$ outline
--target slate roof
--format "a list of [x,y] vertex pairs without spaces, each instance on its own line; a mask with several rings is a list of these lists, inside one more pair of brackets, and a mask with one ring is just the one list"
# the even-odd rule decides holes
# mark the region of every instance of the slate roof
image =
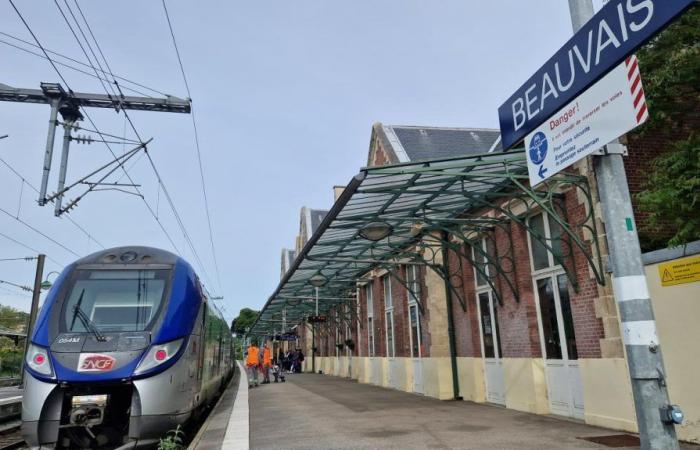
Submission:
[[440,159],[486,153],[490,151],[497,152],[502,151],[500,140],[500,131],[496,129],[432,127],[385,125],[379,125],[385,136],[385,138],[398,158],[399,162],[412,162],[435,159]]
[[281,258],[281,276],[282,278],[293,264],[296,257],[296,250],[283,248]]
[[310,233],[313,234],[318,228],[325,217],[329,211],[327,210],[322,210],[310,209],[311,227]]

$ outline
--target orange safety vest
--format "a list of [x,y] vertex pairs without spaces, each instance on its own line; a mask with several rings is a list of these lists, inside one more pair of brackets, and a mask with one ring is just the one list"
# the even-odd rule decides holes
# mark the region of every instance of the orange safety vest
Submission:
[[248,353],[246,361],[246,365],[249,366],[254,366],[259,364],[259,348],[254,346],[250,346],[248,349]]
[[269,348],[265,347],[263,351],[263,364],[266,366],[270,366],[271,364],[271,352]]

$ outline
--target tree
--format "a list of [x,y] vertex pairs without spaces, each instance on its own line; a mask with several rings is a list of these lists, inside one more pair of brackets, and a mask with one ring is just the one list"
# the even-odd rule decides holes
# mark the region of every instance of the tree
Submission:
[[661,134],[669,144],[668,149],[653,162],[647,183],[643,186],[643,191],[635,196],[641,210],[649,215],[649,225],[645,231],[651,236],[660,230],[670,237],[660,244],[647,236],[639,236],[656,246],[676,247],[700,238],[700,134],[697,130],[700,125],[700,7],[694,6],[663,32],[638,52],[650,117],[649,123],[637,133],[643,138],[652,133]]
[[24,332],[28,322],[28,313],[16,309],[10,306],[0,305],[0,326],[18,332]]
[[686,12],[664,31],[642,48],[637,54],[643,79],[646,101],[649,109],[650,119],[647,125],[642,129],[642,133],[667,129],[678,131],[696,126],[700,113],[698,106],[700,99],[700,7],[695,6]]
[[654,161],[653,168],[647,183],[647,189],[636,196],[641,208],[649,212],[649,224],[652,229],[672,224],[675,234],[668,240],[667,245],[671,247],[676,247],[695,240],[700,239],[700,136],[692,136],[688,139],[676,144],[671,152],[663,154]]
[[253,324],[259,315],[259,311],[256,311],[249,308],[243,308],[240,312],[238,317],[233,320],[231,326],[231,331],[238,334],[244,334],[249,327]]

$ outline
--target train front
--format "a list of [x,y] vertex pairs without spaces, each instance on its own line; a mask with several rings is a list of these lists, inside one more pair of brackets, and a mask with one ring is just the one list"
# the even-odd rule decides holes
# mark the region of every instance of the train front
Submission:
[[171,253],[147,247],[124,247],[99,252],[82,259],[67,267],[55,282],[41,309],[25,361],[26,372],[22,416],[22,434],[30,446],[48,445],[63,448],[132,448],[151,443],[169,429],[186,420],[195,404],[197,358],[188,354],[196,344],[191,336],[201,303],[199,284],[190,265]]

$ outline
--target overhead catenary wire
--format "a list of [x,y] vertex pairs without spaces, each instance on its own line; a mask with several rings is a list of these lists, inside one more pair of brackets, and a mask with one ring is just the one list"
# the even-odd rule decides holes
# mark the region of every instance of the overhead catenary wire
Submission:
[[[69,84],[52,59],[15,4],[13,0],[8,0],[18,16],[31,35],[42,52],[53,68],[65,85],[69,92],[73,92]],[[169,204],[184,237],[193,254],[199,263],[204,276],[209,279],[205,266],[202,264],[189,235],[169,194],[167,194]],[[177,254],[181,254],[179,249],[159,218],[138,187],[134,186],[134,188],[161,229]],[[160,185],[165,194],[167,190],[160,176],[150,155],[148,155],[149,160]],[[130,117],[125,109],[121,109],[139,141],[143,143],[139,133]],[[101,137],[103,141],[107,141],[106,140],[86,110],[82,108],[83,113],[93,127]],[[129,180],[132,185],[136,185],[122,162],[119,166]],[[108,142],[103,143],[112,155],[115,160],[119,159]],[[115,85],[119,91],[119,84],[114,80]],[[144,147],[144,153],[148,149]]]
[[157,178],[158,182],[175,217],[180,226],[186,241],[189,247],[203,271],[204,275],[210,283],[211,282],[203,264],[186,229],[170,195],[162,180],[159,172],[156,167],[154,162],[147,149],[143,149],[147,158]]
[[95,36],[89,23],[78,2],[78,0],[74,0],[74,2],[95,44],[111,76],[115,81],[116,84],[116,78],[107,59],[104,54],[98,41]]
[[[152,93],[167,97],[170,95],[142,84],[118,75],[113,75],[114,78],[152,92]],[[38,53],[7,41],[0,39],[0,43],[4,44],[24,52],[44,59],[48,59],[45,55]],[[90,68],[88,64],[47,48],[46,52],[72,62],[79,65]],[[67,63],[54,59],[55,63],[70,69],[92,77],[96,77],[96,75]],[[41,48],[38,45],[0,30],[0,34],[29,46],[36,48]],[[146,97],[153,97],[153,96],[128,86],[122,85],[122,88]],[[106,82],[112,82],[107,78],[102,79]],[[101,76],[107,76],[107,73],[103,73]]]
[[[37,254],[44,253],[4,233],[0,231],[0,236],[16,244],[17,245],[22,247]],[[47,259],[61,267],[65,266],[65,264],[56,260],[47,254]]]
[[31,295],[27,293],[24,292],[26,291],[15,291],[8,289],[1,285],[0,286],[0,291],[4,292],[6,294],[4,295],[22,296],[31,297]]
[[38,259],[36,258],[38,257],[28,256],[26,257],[4,258],[0,258],[0,262],[13,261],[30,261]]
[[[203,263],[195,247],[190,235],[185,226],[180,214],[177,209],[171,197],[153,160],[148,152],[148,150],[144,145],[144,152],[147,156],[154,173],[160,186],[164,193],[175,218],[179,226],[187,244],[202,270],[204,276],[211,282],[206,267]],[[143,142],[136,127],[127,111],[123,108],[122,111],[132,130],[139,140]],[[218,281],[221,288],[220,278],[218,268],[218,264],[215,260]],[[120,87],[116,80],[113,81],[118,91]],[[92,36],[99,49],[99,44],[93,33]],[[89,28],[89,23],[83,13],[82,16]],[[101,53],[108,68],[109,65],[103,53]],[[189,86],[186,86],[188,92],[188,96],[190,96]],[[202,175],[201,166],[201,157],[200,160],[200,171]],[[207,215],[209,218],[208,204],[207,206]],[[211,232],[211,225],[209,220],[209,228]]]
[[[221,291],[222,287],[217,255],[214,241],[212,224],[208,198],[206,187],[198,132],[194,107],[192,107],[191,114],[195,143],[200,175],[202,191],[203,195],[208,227],[210,244],[217,278],[218,286]],[[172,24],[165,0],[162,0],[163,7],[170,33],[184,83],[187,92],[188,98],[192,98],[191,92],[177,42]]]
[[23,290],[24,291],[32,292],[31,288],[27,286],[18,284],[13,282],[2,280],[0,278],[0,284],[3,284],[15,287]]
[[[10,164],[2,158],[0,158],[0,162],[4,164],[9,170],[21,180],[23,184],[25,184],[31,188],[34,192],[38,194],[39,192],[38,188],[31,183],[20,173]],[[90,240],[94,242],[99,246],[104,249],[106,247],[99,241],[89,232],[75,220],[69,216],[67,216],[68,220]]]
[[6,215],[19,223],[23,225],[27,228],[40,235],[54,244],[60,247],[66,251],[79,258],[81,255],[65,245],[30,224],[4,209],[0,207],[0,212]]
[[[15,4],[13,0],[8,0],[27,30],[35,41],[37,46],[41,49],[45,57],[54,69],[54,70],[70,92],[72,92],[69,84],[52,59],[48,54],[46,50],[21,13]],[[154,212],[152,208],[138,188],[135,188],[151,214],[155,218],[161,229],[166,236],[176,253],[180,254],[179,250],[172,238]],[[96,126],[94,122],[87,112],[83,109],[85,116],[103,140],[106,140],[102,134]],[[123,165],[119,164],[131,183],[135,184],[133,180],[126,170]],[[109,144],[105,142],[105,145],[116,161],[117,157]]]
[[[83,53],[85,56],[88,63],[93,70],[95,74],[109,98],[118,97],[112,86],[112,94],[102,80],[90,57],[85,49],[82,42],[76,33],[68,18],[61,7],[57,0],[53,0],[56,6]],[[75,17],[72,12],[72,11],[65,0],[63,0],[73,18],[75,21]],[[76,24],[79,31],[85,40],[85,36],[79,24]],[[86,43],[94,56],[94,53],[88,41]]]

